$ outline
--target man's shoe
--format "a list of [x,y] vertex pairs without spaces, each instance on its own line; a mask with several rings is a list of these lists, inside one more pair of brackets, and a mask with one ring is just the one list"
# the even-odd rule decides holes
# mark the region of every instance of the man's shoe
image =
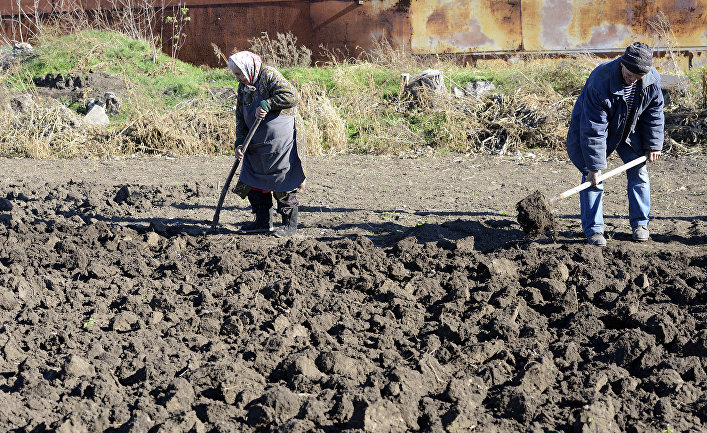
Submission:
[[595,233],[589,236],[588,235],[587,241],[589,245],[597,246],[599,247],[603,247],[607,245],[606,239],[602,233]]
[[632,239],[639,242],[643,242],[648,240],[649,238],[649,231],[646,226],[636,226],[633,230]]

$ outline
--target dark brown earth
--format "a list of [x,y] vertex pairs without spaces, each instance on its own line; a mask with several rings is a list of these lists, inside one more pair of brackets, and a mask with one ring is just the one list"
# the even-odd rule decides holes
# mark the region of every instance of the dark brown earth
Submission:
[[707,156],[669,157],[650,166],[653,196],[652,241],[633,244],[626,216],[625,179],[619,175],[606,183],[607,248],[587,247],[579,229],[577,197],[570,197],[553,206],[558,238],[527,238],[516,221],[516,203],[536,190],[552,195],[576,185],[580,176],[563,156],[473,157],[458,154],[416,159],[349,156],[309,158],[307,191],[301,195],[301,229],[290,239],[237,234],[237,225],[251,217],[246,203],[228,194],[219,231],[209,232],[210,221],[232,158],[149,158],[49,161],[0,158],[0,429],[15,432],[234,432],[238,431],[627,432],[707,432]]
[[516,209],[518,213],[517,221],[525,233],[532,237],[540,236],[548,232],[553,239],[557,241],[557,230],[552,212],[547,203],[545,196],[538,189],[536,191],[519,201],[516,205]]

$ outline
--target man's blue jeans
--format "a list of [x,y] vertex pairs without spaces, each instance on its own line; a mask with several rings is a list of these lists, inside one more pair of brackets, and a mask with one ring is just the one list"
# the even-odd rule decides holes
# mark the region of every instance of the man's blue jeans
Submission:
[[[647,226],[649,221],[650,201],[650,186],[648,173],[645,162],[627,170],[627,190],[629,206],[629,218],[632,229],[638,226]],[[586,189],[580,192],[580,214],[583,232],[588,237],[595,233],[604,233],[603,208],[602,200],[604,188],[602,181],[598,185]],[[624,163],[629,162],[641,156],[626,144],[622,144],[615,150]],[[586,175],[582,175],[582,183],[586,181]]]

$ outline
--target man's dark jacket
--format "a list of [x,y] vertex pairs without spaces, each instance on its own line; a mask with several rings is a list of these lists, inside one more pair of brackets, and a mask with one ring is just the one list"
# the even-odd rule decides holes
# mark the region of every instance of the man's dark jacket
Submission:
[[662,150],[664,134],[664,116],[663,111],[664,101],[660,85],[660,75],[654,67],[637,82],[636,94],[634,98],[634,113],[628,121],[627,105],[624,99],[624,84],[622,75],[620,58],[598,65],[590,75],[573,109],[567,139],[567,151],[572,162],[581,172],[604,170],[607,166],[607,158],[618,146],[624,134],[625,126],[629,128],[626,142],[636,151],[636,157],[644,155],[647,150]]

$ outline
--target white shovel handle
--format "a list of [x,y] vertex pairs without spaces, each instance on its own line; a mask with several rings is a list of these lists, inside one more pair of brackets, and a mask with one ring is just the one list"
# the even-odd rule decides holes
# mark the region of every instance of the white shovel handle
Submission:
[[[597,183],[624,171],[628,170],[628,169],[647,161],[647,157],[645,155],[638,158],[604,173],[597,177]],[[549,199],[547,203],[550,206],[556,202],[592,186],[592,181],[587,181],[566,191],[565,191],[558,195]]]

